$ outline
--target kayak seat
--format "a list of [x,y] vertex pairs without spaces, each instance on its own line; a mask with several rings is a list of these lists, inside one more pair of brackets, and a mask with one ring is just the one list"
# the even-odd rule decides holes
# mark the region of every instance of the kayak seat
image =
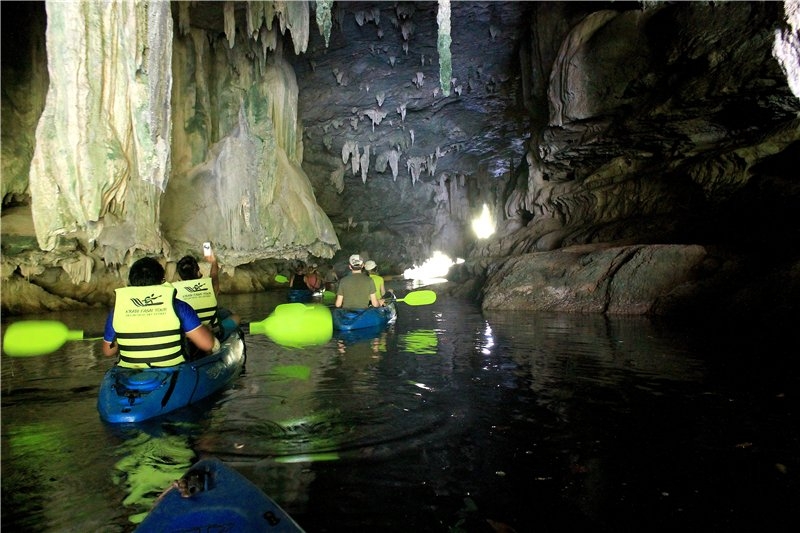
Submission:
[[141,392],[148,392],[156,389],[163,383],[168,374],[167,372],[147,370],[130,373],[120,373],[117,380],[118,384],[129,390]]

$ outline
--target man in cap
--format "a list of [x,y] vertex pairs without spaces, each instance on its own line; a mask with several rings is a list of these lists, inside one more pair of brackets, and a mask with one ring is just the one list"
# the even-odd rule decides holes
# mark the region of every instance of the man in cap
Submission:
[[351,274],[343,278],[339,283],[335,305],[336,308],[357,309],[363,309],[370,306],[379,307],[380,305],[376,297],[376,288],[374,283],[370,277],[362,271],[364,263],[359,254],[352,254],[349,259],[349,267]]

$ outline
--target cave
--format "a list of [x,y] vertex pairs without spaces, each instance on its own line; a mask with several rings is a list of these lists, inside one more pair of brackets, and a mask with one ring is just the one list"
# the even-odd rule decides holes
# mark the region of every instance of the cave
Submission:
[[[324,261],[341,269],[352,252],[375,260],[383,273],[400,274],[438,252],[463,260],[448,274],[450,293],[481,301],[484,308],[661,315],[745,310],[772,320],[795,315],[798,290],[797,156],[800,137],[800,62],[797,7],[795,2],[261,2],[82,3],[2,2],[2,311],[10,315],[110,304],[132,261],[146,254],[162,257],[171,273],[178,258],[211,240],[221,260],[223,292],[265,291],[296,261]],[[470,226],[486,204],[498,226],[491,238],[477,239]]]

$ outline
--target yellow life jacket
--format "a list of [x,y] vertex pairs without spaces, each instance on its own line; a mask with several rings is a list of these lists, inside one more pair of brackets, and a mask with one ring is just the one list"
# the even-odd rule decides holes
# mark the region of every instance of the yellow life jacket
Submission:
[[383,284],[384,280],[382,276],[375,274],[369,274],[370,277],[374,283],[376,288],[376,297],[380,299],[383,295],[379,293],[382,283]]
[[172,284],[177,290],[177,298],[189,304],[197,313],[202,323],[213,329],[217,324],[217,311],[218,305],[211,278],[204,277],[199,279],[173,282]]
[[175,288],[168,284],[147,286],[133,286],[116,289],[116,300],[112,324],[116,333],[120,356],[119,366],[137,368],[174,366],[185,361],[184,354],[183,335],[179,318],[174,308]]

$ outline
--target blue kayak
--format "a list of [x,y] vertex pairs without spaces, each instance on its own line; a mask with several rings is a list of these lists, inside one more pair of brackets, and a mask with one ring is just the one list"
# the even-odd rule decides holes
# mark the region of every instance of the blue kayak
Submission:
[[135,531],[139,533],[162,532],[252,532],[303,533],[302,529],[282,508],[245,477],[216,458],[200,460],[185,475],[162,494],[152,509]]
[[203,358],[171,367],[134,369],[115,366],[107,371],[101,383],[97,406],[102,420],[112,423],[125,423],[138,422],[153,418],[197,402],[228,385],[241,373],[246,357],[244,340],[240,334],[234,333],[221,344],[220,350]]
[[307,303],[312,301],[314,294],[311,290],[305,289],[289,289],[288,294],[288,302],[293,303],[297,302],[302,303]]
[[396,319],[396,308],[394,302],[387,301],[385,306],[375,308],[357,309],[350,310],[342,308],[336,308],[332,309],[333,323],[334,330],[345,331],[366,328],[379,328],[387,325]]

